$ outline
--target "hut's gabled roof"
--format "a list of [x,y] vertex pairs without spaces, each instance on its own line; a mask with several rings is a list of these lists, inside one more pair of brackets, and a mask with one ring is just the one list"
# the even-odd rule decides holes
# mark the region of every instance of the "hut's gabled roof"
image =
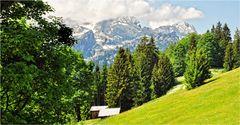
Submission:
[[100,110],[108,108],[108,106],[92,106],[90,110],[91,111],[100,111]]

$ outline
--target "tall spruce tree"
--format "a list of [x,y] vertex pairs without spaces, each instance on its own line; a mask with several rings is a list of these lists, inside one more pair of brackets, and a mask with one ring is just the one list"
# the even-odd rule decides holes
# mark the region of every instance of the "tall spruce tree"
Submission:
[[133,99],[134,93],[133,89],[135,84],[138,84],[139,81],[136,81],[139,79],[135,79],[135,74],[131,74],[133,73],[132,70],[133,66],[134,68],[134,62],[133,57],[130,51],[131,50],[127,48],[126,51],[126,53],[128,61],[128,69],[129,73],[126,77],[127,81],[127,88],[122,92],[124,93],[122,97],[121,104],[122,111],[125,111],[129,109],[134,105],[134,101]]
[[231,37],[230,30],[227,25],[228,24],[224,24],[224,26],[221,26],[223,25],[219,22],[218,22],[215,29],[214,33],[214,37],[215,41],[219,42],[218,43],[218,46],[215,47],[217,47],[216,50],[217,55],[216,56],[216,61],[217,67],[223,67],[225,50],[226,50],[228,43],[231,42]]
[[234,62],[233,67],[234,69],[240,67],[240,31],[237,29],[234,36],[233,45],[233,56]]
[[212,24],[211,33],[214,33],[215,31],[215,26],[213,25]]
[[223,27],[222,36],[222,40],[223,38],[226,42],[227,40],[227,43],[223,43],[225,47],[226,46],[228,45],[228,41],[229,43],[231,40],[231,35],[230,30],[227,25],[226,22]]
[[107,78],[108,72],[107,65],[105,64],[102,69],[100,83],[100,105],[105,105],[106,104],[105,101],[105,95],[104,95],[106,91]]
[[234,61],[233,58],[233,54],[232,43],[228,43],[228,45],[225,52],[224,62],[224,66],[225,70],[227,70],[228,71],[233,69],[233,65]]
[[189,89],[194,88],[203,84],[203,82],[205,79],[210,77],[209,67],[209,63],[205,52],[204,49],[200,48],[197,49],[197,42],[195,36],[191,37],[190,48],[187,55],[187,67],[185,72],[184,75],[186,82],[187,88]]
[[218,22],[216,26],[214,31],[215,37],[216,40],[219,41],[222,39],[222,26],[221,22]]
[[222,32],[221,36],[222,34],[221,39],[219,45],[220,45],[223,59],[223,63],[224,62],[225,54],[225,52],[227,48],[229,42],[231,42],[231,37],[230,30],[227,25],[226,23],[225,23],[222,29]]
[[152,71],[155,64],[157,63],[158,59],[158,50],[156,46],[153,38],[150,38],[144,37],[140,40],[140,44],[137,47],[135,54],[135,56],[138,56],[134,59],[136,59],[136,65],[138,65],[137,67],[141,68],[140,69],[140,77],[142,84],[143,82],[145,92],[144,92],[146,95],[144,99],[144,102],[151,100],[151,87],[150,89],[151,83]]
[[100,105],[100,94],[101,92],[100,91],[101,87],[100,83],[101,85],[100,80],[100,73],[101,75],[99,65],[96,65],[94,73],[94,79],[95,93],[94,101],[94,105]]
[[154,67],[152,75],[152,79],[151,80],[153,87],[153,95],[152,93],[153,98],[162,96],[163,95],[173,86],[175,85],[175,79],[172,64],[170,62],[169,58],[164,54],[160,54],[158,62]]
[[132,102],[129,97],[132,97],[129,94],[131,90],[130,83],[129,84],[130,78],[130,65],[129,56],[124,48],[120,48],[115,59],[113,64],[111,65],[108,73],[106,94],[105,95],[107,104],[111,107],[121,107],[121,110],[124,111],[131,108],[132,106],[131,102]]
[[218,41],[218,46],[215,47],[217,47],[216,52],[217,53],[216,58],[217,62],[216,60],[216,67],[223,67],[224,57],[225,51],[224,53],[225,49],[221,43],[225,43],[225,39],[224,41],[222,37],[223,37],[222,33],[223,35],[223,30],[221,22],[218,22],[213,33],[214,33],[214,38],[217,43]]
[[134,56],[131,65],[132,63],[131,68],[131,83],[133,88],[132,89],[133,94],[132,97],[133,102],[133,106],[138,106],[144,103],[144,98],[145,100],[146,94],[143,92],[145,92],[145,88],[143,82],[141,82],[141,68],[140,66],[142,65],[138,65],[135,60],[139,60],[135,58],[137,58],[141,57],[141,58],[145,56],[142,55],[140,56]]

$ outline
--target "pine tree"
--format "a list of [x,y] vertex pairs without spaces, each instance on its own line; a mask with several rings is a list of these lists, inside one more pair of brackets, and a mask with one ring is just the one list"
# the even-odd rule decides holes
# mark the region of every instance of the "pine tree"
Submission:
[[185,62],[186,63],[190,60],[190,56],[189,55],[193,54],[191,53],[196,53],[197,44],[197,40],[199,40],[199,36],[197,34],[193,33],[191,34],[190,34],[189,38],[189,42],[188,41],[188,45],[189,43],[187,53],[186,55]]
[[168,57],[164,54],[161,54],[159,57],[158,63],[154,66],[152,77],[151,81],[153,86],[153,95],[152,93],[153,98],[162,96],[163,95],[173,86],[175,85],[175,79],[174,75],[173,68]]
[[222,26],[221,22],[218,22],[215,29],[214,33],[215,35],[215,39],[220,42],[220,41],[222,38]]
[[233,54],[232,43],[228,43],[228,45],[225,52],[224,62],[224,66],[225,70],[227,70],[228,71],[233,69],[233,60],[234,62],[233,58]]
[[100,80],[100,70],[99,65],[96,65],[94,73],[94,87],[95,85],[94,89],[95,87],[94,101],[94,105],[100,105],[100,95],[101,91],[100,93],[101,86],[100,83],[101,85]]
[[233,47],[233,56],[234,62],[233,67],[234,69],[240,67],[240,31],[237,29],[234,36]]
[[187,88],[189,89],[194,88],[198,86],[202,85],[204,80],[210,77],[209,67],[209,63],[205,51],[204,53],[204,49],[200,48],[197,49],[197,42],[195,38],[194,37],[190,38],[192,39],[190,45],[191,46],[188,52],[187,57],[187,67],[185,72],[184,75],[186,82]]
[[[226,22],[223,27],[223,29],[222,36],[223,34],[222,39],[223,39],[228,42],[232,41],[231,40],[231,35],[230,30],[227,25]],[[229,44],[225,43],[224,42],[225,45],[223,46],[227,46]]]
[[107,78],[108,72],[107,65],[105,64],[102,69],[100,83],[100,105],[105,105],[105,95],[104,95],[106,91]]
[[129,93],[130,93],[131,89],[129,82],[130,80],[130,65],[129,56],[124,48],[120,48],[115,59],[113,64],[111,65],[108,73],[106,94],[105,95],[108,106],[113,107],[118,107],[120,106],[122,111],[129,109],[132,107],[131,100],[127,97],[129,96],[131,97]]
[[127,65],[129,73],[128,73],[126,77],[127,81],[126,89],[122,92],[124,93],[122,97],[121,104],[122,111],[125,111],[131,108],[134,104],[133,98],[134,92],[133,90],[134,86],[138,81],[134,81],[138,79],[134,79],[134,74],[133,76],[132,72],[133,74],[132,69],[134,65],[133,56],[132,56],[130,51],[127,47],[126,52],[128,63]]
[[215,26],[213,25],[212,24],[211,33],[214,33],[215,31]]
[[138,65],[137,67],[141,68],[140,69],[140,78],[142,83],[143,83],[146,96],[145,97],[144,102],[151,100],[151,87],[150,89],[151,83],[152,71],[155,64],[157,63],[158,59],[158,50],[156,46],[153,38],[151,38],[143,37],[140,42],[140,43],[137,47],[135,55],[136,57],[136,65]]
[[[146,99],[145,89],[143,82],[141,82],[141,68],[140,66],[142,65],[139,65],[134,61],[138,59],[134,59],[134,58],[138,58],[136,55],[133,59],[132,61],[131,70],[131,81],[133,96],[132,94],[133,106],[138,106],[143,104],[144,102],[145,97]],[[138,56],[141,57],[145,57],[143,56]]]
[[215,47],[217,47],[216,50],[217,55],[216,56],[216,61],[217,67],[223,67],[224,60],[224,56],[226,48],[228,44],[231,40],[231,36],[230,31],[227,25],[228,24],[224,24],[223,28],[222,25],[220,22],[218,22],[214,32],[214,38],[217,43],[218,41],[218,46]]

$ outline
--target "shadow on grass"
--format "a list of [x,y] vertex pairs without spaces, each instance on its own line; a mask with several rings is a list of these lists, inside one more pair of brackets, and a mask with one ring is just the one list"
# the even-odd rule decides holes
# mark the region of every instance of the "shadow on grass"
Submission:
[[203,83],[206,84],[212,82],[220,78],[217,77],[216,78],[209,80]]

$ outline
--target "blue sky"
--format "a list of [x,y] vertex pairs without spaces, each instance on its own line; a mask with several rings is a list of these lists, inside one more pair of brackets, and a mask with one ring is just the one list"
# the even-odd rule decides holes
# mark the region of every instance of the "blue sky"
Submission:
[[54,7],[55,11],[53,15],[74,20],[79,23],[96,23],[103,20],[108,19],[124,16],[133,16],[140,20],[144,25],[156,28],[160,26],[169,25],[185,21],[194,26],[198,33],[204,33],[208,29],[209,29],[219,21],[223,23],[227,23],[233,35],[237,27],[240,28],[240,0],[44,0]]
[[200,19],[195,19],[187,21],[189,23],[195,26],[196,30],[200,33],[204,33],[207,29],[211,28],[213,24],[215,24],[219,21],[223,23],[227,23],[230,29],[231,29],[232,34],[232,36],[235,31],[237,26],[238,27],[240,28],[240,0],[190,0],[155,0],[154,3],[152,3],[154,7],[158,7],[162,4],[166,3],[170,3],[170,4],[179,6],[184,7],[193,7],[203,12],[203,17],[199,18]]

